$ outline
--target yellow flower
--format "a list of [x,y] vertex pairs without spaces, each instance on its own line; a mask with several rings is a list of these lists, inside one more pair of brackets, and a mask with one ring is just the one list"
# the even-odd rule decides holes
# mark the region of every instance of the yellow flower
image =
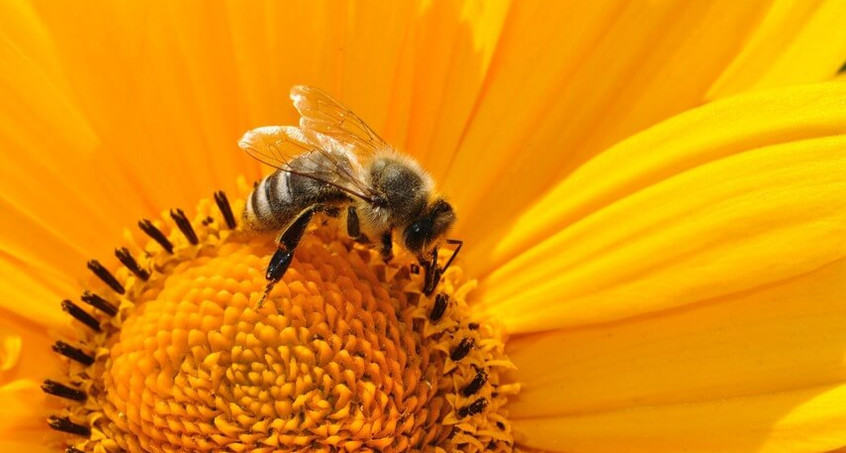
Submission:
[[[737,1],[690,2],[669,0],[650,2],[242,2],[96,2],[83,6],[61,2],[6,2],[0,5],[2,175],[0,322],[0,446],[5,451],[58,452],[67,442],[46,427],[47,416],[61,412],[64,402],[38,388],[45,378],[67,381],[66,360],[49,351],[56,338],[75,335],[59,303],[93,284],[83,263],[110,256],[121,240],[145,248],[138,231],[122,234],[123,229],[174,206],[189,210],[220,188],[236,199],[238,177],[256,181],[265,170],[236,149],[236,139],[253,126],[297,122],[286,96],[291,85],[304,83],[328,90],[366,119],[387,141],[421,160],[460,214],[456,235],[466,241],[450,294],[462,302],[461,278],[478,278],[478,288],[468,295],[469,315],[495,336],[500,325],[507,333],[505,353],[517,369],[501,379],[523,390],[503,408],[518,448],[548,451],[830,451],[846,445],[846,87],[835,75],[846,59],[843,2]],[[242,257],[240,272],[259,275],[271,242],[232,248],[218,216],[211,236],[229,244],[216,253]],[[106,378],[142,379],[146,363],[126,360]],[[311,236],[314,256],[339,244],[318,231]],[[217,268],[190,265],[183,275],[213,279]],[[143,343],[145,328],[129,314],[123,327]],[[110,424],[122,426],[136,406],[105,414]],[[349,272],[382,272],[365,259]],[[194,300],[190,284],[174,297]],[[213,212],[213,203],[204,202],[198,212]],[[110,396],[116,405],[135,402]],[[241,443],[230,451],[251,450]]]

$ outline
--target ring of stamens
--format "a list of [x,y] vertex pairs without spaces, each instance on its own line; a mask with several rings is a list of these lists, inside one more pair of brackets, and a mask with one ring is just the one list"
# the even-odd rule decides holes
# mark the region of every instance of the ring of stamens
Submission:
[[48,419],[50,426],[64,434],[68,452],[278,451],[513,451],[513,441],[504,404],[519,386],[503,382],[499,373],[512,366],[504,355],[500,334],[493,326],[474,322],[464,298],[474,286],[455,265],[446,272],[432,297],[421,295],[423,275],[401,256],[386,265],[376,251],[339,236],[334,228],[317,228],[304,237],[293,264],[260,310],[255,304],[265,286],[264,268],[273,250],[272,239],[241,230],[233,213],[243,210],[242,199],[231,204],[221,192],[213,200],[201,202],[193,221],[181,210],[170,211],[165,222],[140,221],[141,235],[132,246],[115,251],[121,266],[112,271],[96,260],[87,265],[96,278],[77,302],[66,300],[61,305],[76,321],[79,338],[58,340],[53,349],[67,359],[67,380],[45,380],[44,391],[68,401],[67,410]]

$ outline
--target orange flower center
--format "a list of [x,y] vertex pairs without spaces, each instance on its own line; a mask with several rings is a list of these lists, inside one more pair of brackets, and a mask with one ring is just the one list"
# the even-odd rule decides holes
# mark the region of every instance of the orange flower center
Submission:
[[[91,267],[102,281],[82,298],[98,309],[92,312],[66,300],[65,307],[79,322],[80,339],[58,342],[56,350],[69,358],[69,381],[77,386],[48,381],[45,390],[73,401],[65,413],[51,418],[51,426],[68,434],[69,451],[169,452],[174,451],[438,451],[512,451],[513,441],[503,405],[518,386],[501,382],[500,373],[510,367],[496,328],[472,322],[464,298],[474,285],[457,266],[447,271],[433,296],[422,295],[423,276],[402,256],[385,264],[377,252],[339,235],[334,227],[318,228],[306,235],[296,252],[293,264],[259,309],[257,303],[265,288],[264,270],[274,250],[272,238],[246,232],[225,222],[226,202],[219,213],[210,201],[201,202],[194,222],[175,212],[174,223],[144,224],[151,237],[134,259],[125,249],[121,261],[125,266],[111,272],[95,264]],[[235,212],[244,205],[238,199]]]

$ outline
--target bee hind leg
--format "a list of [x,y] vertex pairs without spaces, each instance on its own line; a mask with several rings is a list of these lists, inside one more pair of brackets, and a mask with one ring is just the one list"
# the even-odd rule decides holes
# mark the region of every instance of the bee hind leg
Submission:
[[280,236],[278,242],[278,248],[272,257],[267,268],[265,277],[268,281],[266,288],[258,303],[258,307],[260,308],[273,287],[284,275],[291,263],[293,259],[294,252],[313,216],[314,208],[309,208],[300,213],[299,215]]
[[266,271],[266,279],[274,283],[279,281],[284,274],[291,263],[293,258],[294,252],[293,250],[287,250],[279,248],[271,258]]

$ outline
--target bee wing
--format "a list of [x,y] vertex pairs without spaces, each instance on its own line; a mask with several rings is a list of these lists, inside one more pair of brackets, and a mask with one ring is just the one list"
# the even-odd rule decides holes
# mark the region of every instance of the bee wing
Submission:
[[[369,187],[360,177],[362,173],[359,163],[354,160],[354,154],[349,154],[344,148],[320,146],[311,142],[299,128],[291,126],[266,126],[247,131],[239,141],[239,146],[255,159],[265,164],[283,171],[317,180],[334,186],[356,197],[370,201],[374,195]],[[291,163],[296,158],[307,159],[303,168],[292,168]]]
[[369,158],[377,151],[389,147],[365,122],[349,109],[328,94],[317,88],[302,85],[298,85],[291,89],[290,96],[295,107],[301,115],[300,128],[313,142],[325,142],[327,138],[335,141],[343,145],[349,145],[355,153],[365,158]]
[[308,141],[298,128],[286,126],[266,126],[247,131],[239,141],[239,146],[255,159],[267,165],[280,169],[285,170],[290,162],[300,155],[311,151],[315,148]]

